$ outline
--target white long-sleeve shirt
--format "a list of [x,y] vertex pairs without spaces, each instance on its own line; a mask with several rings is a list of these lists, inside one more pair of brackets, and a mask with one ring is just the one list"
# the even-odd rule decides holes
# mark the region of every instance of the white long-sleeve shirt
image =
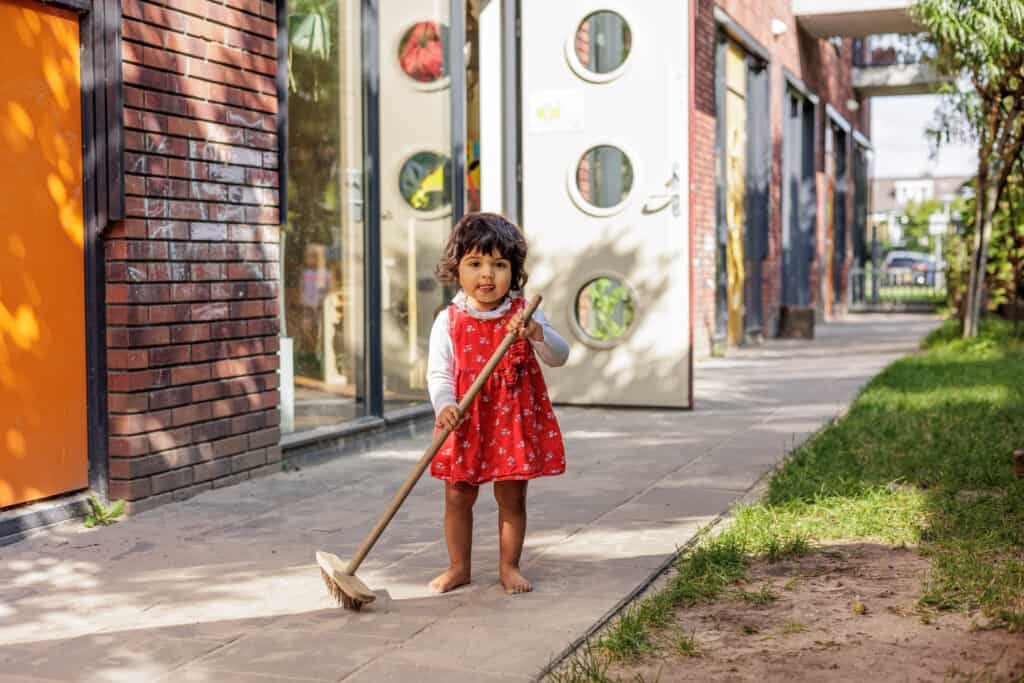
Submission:
[[[449,328],[448,310],[440,311],[434,322],[430,335],[427,374],[428,389],[435,414],[439,414],[445,407],[457,405],[455,386],[455,358]],[[529,340],[542,361],[549,366],[556,367],[564,365],[569,357],[569,345],[550,324],[538,307],[532,317],[543,329],[543,341]],[[474,318],[483,320],[499,318],[507,313],[511,306],[511,298],[507,298],[499,307],[491,311],[478,311],[470,305],[464,292],[460,291],[451,302],[461,308]],[[519,298],[514,292],[513,297]]]

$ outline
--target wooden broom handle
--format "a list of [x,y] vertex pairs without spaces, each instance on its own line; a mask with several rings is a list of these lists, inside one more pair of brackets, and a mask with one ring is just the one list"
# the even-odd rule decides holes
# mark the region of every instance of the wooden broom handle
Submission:
[[[353,575],[399,509],[451,432],[451,428],[444,428],[435,438],[418,463],[415,469],[392,499],[386,511],[360,547],[345,570],[348,575]],[[472,385],[457,406],[457,418],[461,419],[516,338],[514,334],[508,332]],[[530,321],[533,314],[543,299],[538,294],[525,310],[524,326]]]

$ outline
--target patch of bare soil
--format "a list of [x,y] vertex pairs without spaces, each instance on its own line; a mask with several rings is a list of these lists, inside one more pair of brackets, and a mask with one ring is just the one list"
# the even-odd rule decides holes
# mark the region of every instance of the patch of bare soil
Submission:
[[[982,618],[958,613],[924,613],[915,608],[929,563],[913,550],[865,544],[830,546],[803,558],[772,564],[758,562],[751,568],[747,585],[739,587],[751,594],[746,601],[733,592],[713,605],[677,610],[675,621],[659,634],[659,651],[633,665],[613,665],[606,674],[611,680],[676,681],[953,681],[1024,682],[1024,635],[977,628]],[[694,638],[701,656],[683,656],[676,651],[679,636]],[[759,605],[757,596],[765,586],[779,599]]]

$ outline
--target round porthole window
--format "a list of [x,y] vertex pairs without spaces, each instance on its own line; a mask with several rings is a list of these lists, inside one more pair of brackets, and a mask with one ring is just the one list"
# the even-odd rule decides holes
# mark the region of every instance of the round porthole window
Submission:
[[578,161],[575,171],[575,193],[586,206],[598,209],[603,214],[613,213],[616,208],[624,204],[634,184],[634,171],[628,155],[621,149],[612,145],[598,145],[587,150]]
[[448,77],[449,71],[447,50],[448,42],[448,26],[432,21],[422,21],[414,24],[403,34],[398,49],[398,58],[401,69],[410,78],[420,84],[432,84]]
[[580,289],[576,296],[573,317],[575,326],[585,342],[598,347],[611,347],[622,341],[628,334],[635,318],[635,304],[632,290],[619,279],[613,276],[600,276],[591,280]]
[[626,64],[632,48],[632,32],[629,24],[624,17],[616,12],[608,10],[601,10],[589,14],[581,20],[573,36],[568,56],[573,69],[581,76],[589,80],[604,81],[610,80],[620,75]]
[[417,211],[428,212],[437,210],[451,203],[451,162],[447,156],[431,151],[421,151],[411,156],[402,166],[399,173],[399,187],[401,195],[410,206]]

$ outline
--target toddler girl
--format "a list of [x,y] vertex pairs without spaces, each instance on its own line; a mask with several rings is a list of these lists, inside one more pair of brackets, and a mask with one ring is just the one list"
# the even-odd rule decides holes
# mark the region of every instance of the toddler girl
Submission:
[[[528,324],[523,323],[525,300],[520,293],[527,280],[524,264],[528,248],[518,228],[498,214],[471,212],[459,221],[449,238],[436,274],[445,283],[457,282],[461,289],[448,307],[438,315],[431,330],[428,369],[428,385],[438,430],[449,427],[454,429],[431,464],[431,475],[445,482],[445,533],[451,567],[431,582],[431,589],[441,594],[469,582],[472,533],[472,511],[480,484],[492,481],[499,510],[500,578],[507,593],[522,593],[533,589],[519,568],[526,527],[525,503],[528,480],[539,476],[563,474],[565,466],[562,438],[534,352],[549,366],[562,366],[568,358],[569,346],[548,323],[539,309]],[[457,405],[508,331],[515,331],[517,338],[460,422],[457,418]]]

